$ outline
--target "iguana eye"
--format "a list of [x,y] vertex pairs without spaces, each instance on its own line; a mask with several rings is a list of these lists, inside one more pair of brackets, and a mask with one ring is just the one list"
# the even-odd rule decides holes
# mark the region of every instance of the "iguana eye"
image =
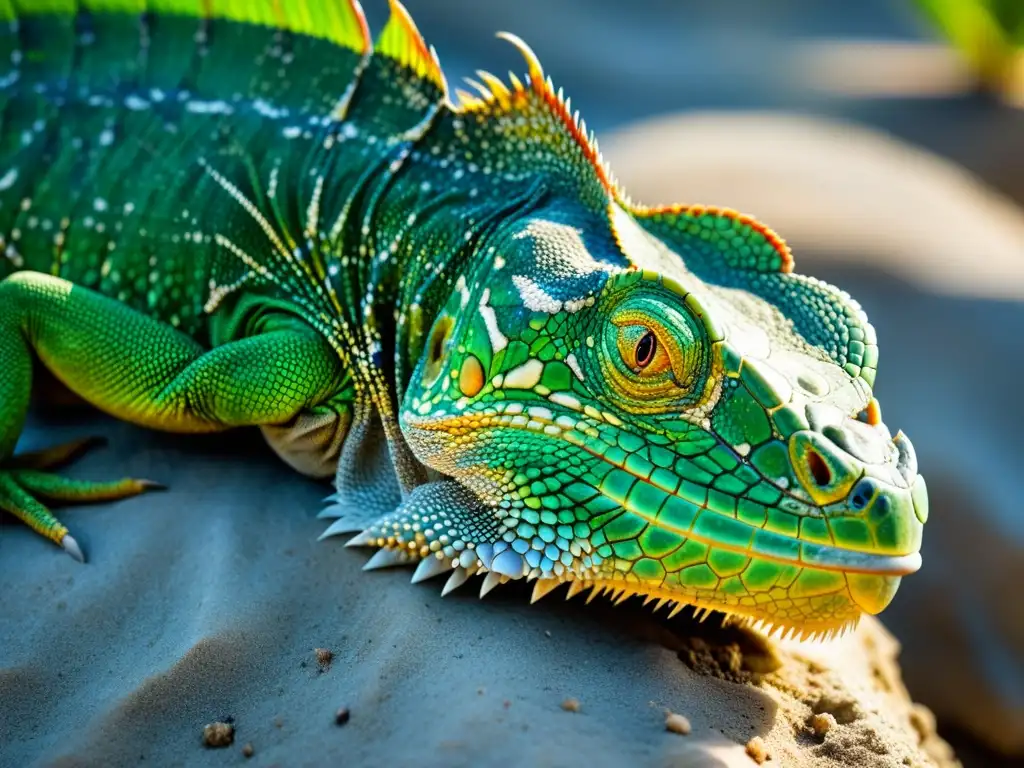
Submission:
[[616,342],[625,366],[638,376],[648,378],[664,372],[671,368],[671,361],[666,347],[659,340],[654,330],[643,324],[628,324],[618,327]]
[[596,355],[586,355],[599,365],[607,395],[625,410],[637,413],[653,413],[676,409],[703,396],[710,360],[706,339],[698,320],[676,297],[664,295],[658,286],[637,283],[634,277],[628,292],[610,296],[600,335],[600,345],[594,344]]

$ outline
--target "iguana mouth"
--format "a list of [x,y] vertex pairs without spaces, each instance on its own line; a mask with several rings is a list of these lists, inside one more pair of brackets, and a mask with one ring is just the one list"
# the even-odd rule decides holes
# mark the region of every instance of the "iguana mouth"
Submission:
[[[626,511],[665,531],[720,549],[768,561],[825,571],[881,576],[898,577],[914,573],[921,567],[922,559],[919,550],[898,554],[880,554],[817,543],[760,528],[733,517],[727,516],[702,505],[688,528],[677,526],[630,504],[628,498],[614,499]],[[586,452],[593,457],[633,476],[637,482],[652,484],[650,479],[631,470],[629,466],[611,461],[574,436],[574,431],[531,408],[526,414],[510,415],[492,411],[430,417],[405,413],[403,419],[412,430],[428,433],[465,433],[485,428],[502,428],[528,431],[563,440]],[[715,526],[722,535],[715,538],[694,530],[700,515],[715,515]],[[447,456],[446,467],[435,467],[459,479],[459,475],[473,471],[467,467],[456,467],[455,457]],[[431,452],[426,440],[418,441],[413,436],[411,443]],[[673,493],[668,497],[687,504],[693,503]],[[731,542],[745,538],[748,543],[742,547]],[[446,442],[444,448],[451,450],[451,444]]]

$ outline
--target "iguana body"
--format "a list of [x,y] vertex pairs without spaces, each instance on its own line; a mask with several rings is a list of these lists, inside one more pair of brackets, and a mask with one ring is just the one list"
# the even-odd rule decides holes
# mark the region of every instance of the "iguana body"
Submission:
[[112,0],[27,2],[0,2],[0,108],[0,505],[80,558],[77,543],[39,500],[109,500],[146,490],[139,480],[100,484],[68,481],[48,471],[77,446],[14,457],[27,408],[35,356],[75,393],[120,418],[158,429],[195,433],[258,425],[276,451],[300,472],[335,478],[337,493],[325,516],[339,518],[324,535],[358,531],[355,543],[380,547],[368,567],[419,561],[415,581],[452,570],[446,591],[483,572],[483,591],[508,578],[537,578],[537,596],[568,580],[571,595],[586,587],[721,610],[810,634],[828,633],[888,604],[902,575],[915,570],[928,499],[908,439],[888,435],[871,394],[877,355],[873,331],[858,306],[833,287],[792,273],[789,251],[769,229],[732,211],[689,206],[645,210],[630,203],[613,182],[588,133],[521,43],[531,71],[508,86],[482,72],[481,96],[451,104],[437,60],[398,3],[374,48],[356,2],[306,3]]

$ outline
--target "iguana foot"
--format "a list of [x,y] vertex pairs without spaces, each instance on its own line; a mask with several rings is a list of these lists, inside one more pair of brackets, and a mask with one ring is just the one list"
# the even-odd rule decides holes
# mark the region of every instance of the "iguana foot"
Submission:
[[105,443],[101,438],[86,438],[37,452],[15,456],[0,469],[0,508],[11,513],[35,531],[60,546],[77,561],[84,562],[83,551],[67,529],[39,499],[72,503],[88,503],[118,500],[138,495],[149,490],[163,489],[161,485],[148,480],[126,479],[109,482],[98,482],[69,479],[48,471],[72,461],[91,448]]

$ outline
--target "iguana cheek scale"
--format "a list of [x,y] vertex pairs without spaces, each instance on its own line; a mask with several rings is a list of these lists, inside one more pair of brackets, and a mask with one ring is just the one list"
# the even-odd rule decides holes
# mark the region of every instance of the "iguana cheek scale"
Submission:
[[71,481],[52,472],[84,444],[14,456],[28,406],[34,355],[74,392],[119,418],[158,429],[197,433],[257,425],[281,458],[306,475],[335,478],[325,537],[356,532],[351,544],[378,547],[366,568],[418,562],[413,581],[449,573],[445,593],[482,573],[482,594],[509,578],[536,580],[535,599],[567,581],[568,597],[585,590],[718,610],[807,636],[830,634],[888,605],[902,576],[916,570],[928,496],[909,439],[887,431],[872,391],[877,363],[876,335],[856,301],[830,285],[795,273],[785,242],[758,221],[726,209],[689,205],[648,208],[630,202],[600,158],[597,142],[523,42],[505,35],[527,58],[528,75],[504,82],[485,71],[452,101],[436,56],[398,2],[375,45],[357,3],[103,0],[5,3],[0,11],[0,505],[80,559],[79,546],[43,503],[121,498],[152,487],[144,481]]

